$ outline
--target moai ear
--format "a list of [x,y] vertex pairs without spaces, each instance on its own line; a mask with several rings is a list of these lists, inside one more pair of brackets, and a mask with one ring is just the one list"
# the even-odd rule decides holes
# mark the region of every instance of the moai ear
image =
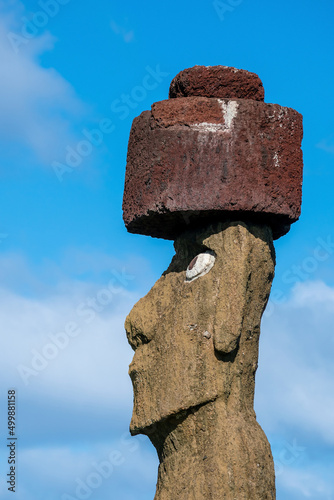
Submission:
[[245,288],[246,279],[238,282],[238,278],[233,276],[234,270],[227,275],[223,277],[224,283],[219,292],[219,298],[217,302],[213,331],[213,339],[215,350],[223,354],[227,354],[235,350],[238,346],[242,328],[243,316],[247,298]]
[[246,225],[242,223],[233,223],[220,234],[210,238],[210,243],[217,256],[217,260],[216,264],[219,268],[219,282],[214,319],[213,336],[214,346],[217,351],[223,354],[227,354],[233,351],[237,348],[243,326],[245,311],[248,302],[253,299],[250,295],[249,284],[251,281],[252,265],[251,258],[253,244],[251,234],[247,229]]
[[217,300],[213,331],[213,339],[215,350],[223,354],[227,354],[235,350],[238,345],[242,328],[246,301],[249,299],[246,288],[249,276],[246,269],[247,263],[240,252],[239,258],[235,259],[234,266],[224,266],[222,278],[222,282],[219,289],[219,295]]
[[214,235],[202,243],[210,245],[217,255],[215,265],[219,274],[219,283],[215,308],[213,335],[214,347],[219,353],[227,354],[237,349],[242,331],[249,336],[257,334],[259,328],[262,315],[268,299],[274,272],[273,264],[275,257],[272,242],[271,229],[263,227],[254,232],[254,228],[241,222],[237,222],[232,224],[218,235]]

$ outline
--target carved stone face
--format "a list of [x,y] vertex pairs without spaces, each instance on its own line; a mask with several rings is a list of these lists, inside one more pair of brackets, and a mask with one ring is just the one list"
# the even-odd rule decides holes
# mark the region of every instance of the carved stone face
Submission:
[[[274,259],[271,230],[266,226],[248,226],[242,223],[218,224],[202,232],[186,234],[175,242],[176,254],[167,270],[148,293],[134,307],[128,316],[125,323],[128,339],[135,352],[129,371],[134,391],[134,407],[131,426],[132,434],[149,432],[149,427],[171,416],[220,397],[237,409],[238,405],[247,404],[253,412],[254,375],[257,365],[258,341],[260,320],[269,295],[274,269]],[[241,397],[245,390],[245,398]]]

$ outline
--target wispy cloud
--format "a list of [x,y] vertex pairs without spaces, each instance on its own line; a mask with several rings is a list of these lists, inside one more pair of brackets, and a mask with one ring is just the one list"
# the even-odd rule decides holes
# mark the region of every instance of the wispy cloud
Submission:
[[[118,412],[123,408],[131,408],[132,396],[131,383],[126,371],[132,357],[132,351],[127,342],[124,329],[125,317],[139,297],[134,290],[136,275],[130,270],[136,268],[128,261],[120,262],[107,256],[99,255],[100,263],[95,265],[97,281],[94,281],[94,273],[82,280],[67,277],[54,267],[52,281],[41,288],[37,285],[41,276],[33,277],[33,271],[22,257],[7,255],[1,258],[1,268],[8,268],[14,281],[11,287],[10,276],[4,276],[0,290],[1,309],[0,320],[5,334],[2,340],[2,353],[6,352],[0,364],[1,383],[2,389],[12,386],[22,389],[22,396],[26,400],[40,400],[52,406],[58,401],[61,406],[75,395],[76,406],[85,405],[99,396],[99,407],[115,411],[115,403]],[[85,272],[95,258],[78,253],[78,272]],[[16,271],[21,277],[21,281],[26,281],[27,289],[36,293],[27,293],[15,277]],[[48,264],[41,275],[48,270]]]
[[334,290],[321,282],[305,282],[295,285],[289,302],[279,305],[272,316],[263,320],[263,333],[260,346],[260,360],[257,378],[257,408],[266,429],[271,432],[278,432],[282,427],[298,429],[305,434],[321,440],[329,445],[334,445],[334,431],[331,418],[334,413],[334,370],[332,359],[334,348],[334,338],[332,334],[332,327],[334,319]]
[[324,500],[332,500],[334,493],[334,487],[332,479],[332,468],[326,464],[322,464],[320,469],[318,465],[313,465],[300,469],[288,468],[280,480],[280,485],[281,491],[285,493],[284,498],[288,500],[296,498],[301,499]]
[[[279,470],[277,481],[278,498],[290,500],[311,498],[315,500],[332,499],[334,491],[331,471],[334,465],[333,445],[334,441],[333,419],[334,409],[334,369],[333,365],[334,341],[333,333],[334,311],[334,289],[321,281],[306,281],[295,285],[288,300],[283,304],[277,304],[272,316],[264,316],[261,335],[259,367],[256,378],[256,390],[255,407],[258,419],[272,444],[275,463]],[[297,449],[298,453],[291,453],[291,445]],[[283,451],[287,442],[289,451]]]
[[[72,122],[78,120],[85,112],[85,107],[76,95],[72,87],[54,68],[44,68],[40,61],[41,57],[45,52],[53,50],[56,40],[50,33],[44,32],[30,40],[28,44],[15,54],[7,34],[17,25],[19,12],[23,9],[21,2],[15,2],[11,10],[7,8],[7,13],[0,18],[0,62],[3,76],[0,82],[0,111],[1,115],[0,134],[1,140],[7,151],[11,150],[13,155],[17,154],[18,147],[26,153],[30,154],[41,163],[48,165],[55,156],[61,145],[68,143],[75,135],[72,129]],[[0,4],[0,10],[4,6]]]
[[334,134],[332,134],[332,135],[320,141],[317,145],[318,148],[323,150],[331,154],[334,154]]
[[[51,298],[44,300],[24,298],[0,289],[0,295],[2,303],[1,322],[8,335],[3,337],[2,348],[7,354],[0,369],[3,389],[12,386],[18,387],[22,392],[23,399],[43,399],[45,403],[58,401],[61,406],[74,396],[77,405],[82,405],[99,398],[99,408],[112,409],[117,401],[118,410],[125,405],[129,408],[132,398],[131,385],[127,375],[127,367],[132,357],[132,352],[126,341],[123,324],[126,313],[133,301],[132,295],[118,290],[119,295],[111,298],[110,303],[104,306],[96,300],[99,290],[94,294],[86,294],[83,287],[81,298],[74,301],[69,287],[67,296]],[[75,328],[69,327],[70,324],[75,324]]]
[[[62,500],[86,498],[106,500],[112,498],[119,498],[126,500],[145,500],[154,496],[156,477],[158,462],[155,451],[153,452],[142,437],[131,438],[124,425],[121,433],[115,433],[111,428],[109,433],[104,435],[104,441],[75,446],[35,446],[20,448],[20,484],[15,496],[18,500]],[[6,495],[5,486],[0,485],[0,493],[5,500],[10,499],[10,494]],[[0,460],[2,454],[0,450]]]
[[[120,435],[127,427],[131,416],[132,390],[127,370],[133,354],[126,341],[123,323],[126,315],[140,295],[137,291],[118,283],[118,292],[104,305],[98,301],[99,310],[89,322],[76,312],[78,304],[87,303],[87,299],[106,297],[101,291],[105,287],[100,281],[113,267],[118,268],[118,263],[100,255],[89,258],[85,253],[78,253],[77,272],[85,274],[87,268],[92,266],[99,277],[99,282],[65,279],[63,275],[54,273],[59,282],[54,292],[30,298],[7,288],[0,289],[1,311],[0,321],[4,332],[2,347],[3,354],[0,365],[0,383],[2,391],[13,385],[18,389],[21,416],[25,421],[25,430],[22,439],[26,441],[27,455],[21,454],[21,464],[30,455],[30,477],[37,477],[38,463],[48,464],[47,471],[51,470],[51,462],[62,457],[61,464],[78,464],[62,470],[56,492],[74,494],[77,478],[84,480],[92,471],[92,462],[103,461],[111,445],[99,448],[108,433]],[[293,464],[284,462],[278,481],[278,490],[286,499],[309,498],[330,499],[333,493],[326,466],[314,450],[324,449],[330,450],[334,442],[332,419],[334,411],[334,370],[332,360],[333,349],[334,289],[319,281],[308,281],[296,285],[288,301],[276,307],[273,315],[263,318],[260,359],[256,388],[256,409],[259,420],[269,437],[278,435],[278,441],[286,439],[293,445],[296,436],[297,444],[305,450]],[[138,488],[143,487],[143,499],[147,497],[147,487],[154,488],[156,465],[155,450],[148,446],[148,454],[140,457],[148,477],[142,480],[143,469],[132,454],[124,469],[119,468],[113,477],[101,483],[100,498],[106,498],[117,482],[121,490],[126,481],[125,474],[138,474]],[[25,385],[16,367],[21,363],[29,367],[34,352],[42,353],[52,336],[61,333],[68,321],[76,321],[81,329],[80,334],[70,339],[66,347],[51,355],[46,367]],[[32,272],[22,260],[19,272],[29,278]],[[48,476],[45,490],[53,484],[52,478]],[[73,250],[65,257],[73,262]],[[26,478],[21,487],[30,490]],[[36,421],[36,411],[41,416]]]
[[123,39],[125,43],[129,43],[133,41],[134,39],[134,31],[125,26],[127,25],[126,21],[123,26],[117,23],[113,19],[110,24],[112,31],[117,35],[121,36]]

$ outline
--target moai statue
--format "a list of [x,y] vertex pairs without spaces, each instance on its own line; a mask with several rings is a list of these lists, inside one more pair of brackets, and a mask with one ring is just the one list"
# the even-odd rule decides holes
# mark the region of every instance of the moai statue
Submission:
[[302,116],[292,109],[265,103],[262,83],[256,74],[223,66],[207,67],[196,66],[178,74],[171,83],[169,99],[155,104],[134,120],[130,134],[123,206],[125,223],[129,232],[174,240],[176,253],[170,265],[146,296],[137,303],[127,317],[125,325],[128,339],[135,352],[130,371],[134,393],[134,406],[130,429],[132,434],[146,434],[156,448],[160,462],[155,500],[254,500],[275,499],[275,477],[273,460],[269,443],[257,421],[253,406],[261,318],[269,297],[275,264],[274,240],[285,234],[300,215],[302,176]]

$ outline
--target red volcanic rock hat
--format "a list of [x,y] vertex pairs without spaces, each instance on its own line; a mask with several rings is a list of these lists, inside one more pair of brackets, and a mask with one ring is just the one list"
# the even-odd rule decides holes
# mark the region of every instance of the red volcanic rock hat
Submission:
[[301,148],[302,134],[302,116],[295,110],[277,105],[264,103],[264,92],[261,80],[254,73],[223,66],[204,67],[196,66],[179,73],[172,81],[169,94],[170,99],[152,104],[151,111],[145,111],[133,121],[129,139],[123,205],[124,220],[128,231],[172,240],[186,230],[214,222],[234,219],[268,224],[272,227],[274,239],[284,235],[300,215],[303,161]]

